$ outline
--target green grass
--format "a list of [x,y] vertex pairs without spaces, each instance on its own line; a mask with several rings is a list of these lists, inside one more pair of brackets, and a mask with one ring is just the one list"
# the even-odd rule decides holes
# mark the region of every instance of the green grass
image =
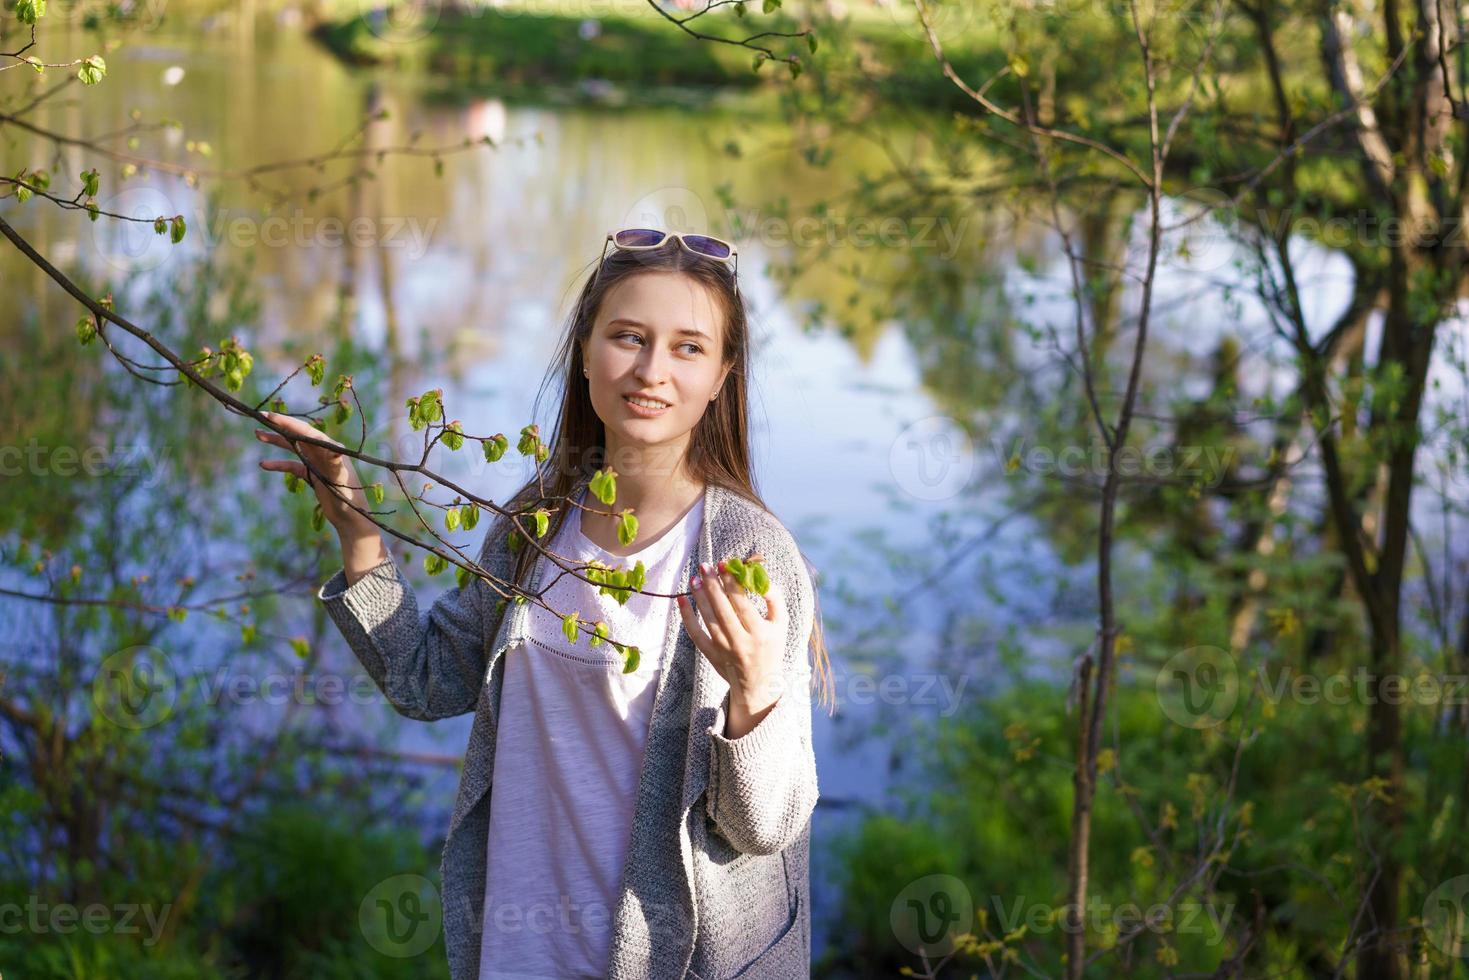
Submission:
[[[767,64],[754,71],[755,52],[745,47],[692,38],[639,0],[605,0],[579,8],[542,0],[522,0],[497,8],[476,0],[464,9],[433,9],[424,20],[375,20],[350,6],[312,30],[313,37],[346,63],[368,66],[385,65],[428,76],[452,92],[504,95],[537,101],[566,102],[595,101],[625,105],[674,103],[711,97],[713,93],[749,93],[788,71],[784,64]],[[859,43],[880,62],[896,69],[879,83],[879,91],[888,99],[938,108],[967,108],[965,98],[941,75],[924,43],[883,11],[864,10],[837,29],[838,39],[822,30],[818,38],[827,44],[818,55],[810,55],[803,40],[765,39],[778,54],[796,53],[805,61],[827,58],[835,44]],[[706,33],[732,37],[763,31],[798,31],[797,22],[780,12],[766,15],[752,13],[742,20],[722,11],[691,24]],[[980,59],[970,52],[994,48],[973,32],[965,38],[967,50],[950,55],[968,71],[994,70],[1005,62],[999,54]],[[582,37],[582,23],[591,18],[597,25],[596,36]]]

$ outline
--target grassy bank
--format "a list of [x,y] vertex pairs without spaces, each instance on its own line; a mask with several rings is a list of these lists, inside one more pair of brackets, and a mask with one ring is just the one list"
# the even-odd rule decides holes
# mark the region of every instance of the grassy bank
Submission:
[[[752,71],[754,53],[748,48],[693,39],[640,3],[595,7],[600,16],[569,15],[536,5],[493,7],[480,3],[458,8],[434,8],[430,2],[422,17],[380,9],[364,13],[350,7],[312,29],[312,37],[345,63],[363,66],[388,66],[430,77],[451,91],[496,93],[542,100],[665,104],[722,93],[747,93],[786,71],[785,65],[771,64]],[[887,16],[866,16],[847,24],[845,41],[858,43],[880,63],[900,67],[877,84],[887,98],[939,108],[965,108],[965,100],[943,79],[921,43],[898,28]],[[758,30],[798,31],[797,24],[765,16]],[[950,54],[956,64],[982,71],[981,59],[963,50]]]

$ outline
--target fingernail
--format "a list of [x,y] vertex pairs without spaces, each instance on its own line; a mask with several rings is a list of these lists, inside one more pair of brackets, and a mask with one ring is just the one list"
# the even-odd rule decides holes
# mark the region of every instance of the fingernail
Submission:
[[698,589],[702,587],[702,579],[696,575],[692,580],[692,589]]

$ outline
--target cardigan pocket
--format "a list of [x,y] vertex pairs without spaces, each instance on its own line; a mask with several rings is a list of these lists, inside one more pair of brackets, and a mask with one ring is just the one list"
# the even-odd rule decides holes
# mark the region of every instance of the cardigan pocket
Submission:
[[810,969],[802,920],[801,895],[797,890],[792,905],[792,917],[782,933],[753,961],[733,976],[730,980],[792,980],[809,977]]

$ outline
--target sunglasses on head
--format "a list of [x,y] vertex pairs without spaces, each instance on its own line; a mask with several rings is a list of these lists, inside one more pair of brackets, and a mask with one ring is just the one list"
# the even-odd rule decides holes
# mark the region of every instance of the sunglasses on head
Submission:
[[683,248],[698,255],[730,264],[736,277],[738,269],[737,248],[724,240],[706,235],[676,233],[646,228],[628,228],[608,233],[604,242],[602,258],[599,262],[598,270],[606,256],[606,246],[608,242],[623,250],[636,251],[656,249],[664,245],[670,237],[676,239]]

